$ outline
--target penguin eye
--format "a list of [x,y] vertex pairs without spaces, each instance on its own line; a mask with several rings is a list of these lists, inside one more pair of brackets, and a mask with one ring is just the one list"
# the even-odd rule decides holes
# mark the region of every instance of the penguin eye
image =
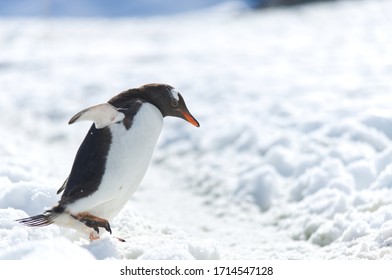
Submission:
[[173,99],[171,103],[173,107],[177,107],[178,106],[178,102],[174,100]]

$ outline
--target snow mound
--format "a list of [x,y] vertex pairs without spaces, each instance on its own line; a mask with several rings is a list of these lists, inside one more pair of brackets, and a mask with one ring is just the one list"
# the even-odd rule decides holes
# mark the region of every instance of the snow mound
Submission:
[[122,257],[136,259],[163,259],[167,260],[174,259],[219,259],[220,257],[215,242],[207,239],[198,239],[190,237],[182,230],[174,226],[152,224],[141,217],[134,215],[128,207],[123,211],[124,215],[116,219],[116,231],[120,237],[126,240],[126,242],[117,244],[117,249],[121,258]]
[[268,167],[261,167],[255,170],[249,171],[242,175],[238,183],[237,189],[234,195],[241,201],[245,200],[249,203],[254,203],[259,207],[261,211],[265,211],[269,209],[273,204],[274,197],[277,197],[276,190],[279,189],[282,182],[278,173],[273,168],[266,166]]
[[20,244],[11,249],[7,250],[0,255],[0,259],[17,260],[51,260],[55,259],[58,260],[70,260],[74,261],[81,260],[90,260],[95,259],[88,251],[76,246],[70,241],[64,237],[60,237],[46,241],[38,241],[30,242],[27,244]]
[[29,215],[35,215],[42,212],[51,206],[53,206],[55,202],[55,195],[54,190],[45,186],[32,183],[25,182],[15,183],[13,184],[9,182],[3,185],[4,187],[0,189],[0,208],[12,208],[19,209],[25,211]]

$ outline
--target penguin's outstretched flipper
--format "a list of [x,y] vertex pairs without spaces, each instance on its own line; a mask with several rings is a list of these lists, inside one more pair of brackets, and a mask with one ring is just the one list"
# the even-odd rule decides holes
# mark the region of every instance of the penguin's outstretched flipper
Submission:
[[75,115],[70,119],[69,124],[72,124],[79,121],[93,121],[95,124],[95,128],[99,129],[103,128],[113,123],[122,121],[125,117],[124,113],[120,112],[113,106],[108,103],[104,103],[102,104],[96,105],[83,110]]

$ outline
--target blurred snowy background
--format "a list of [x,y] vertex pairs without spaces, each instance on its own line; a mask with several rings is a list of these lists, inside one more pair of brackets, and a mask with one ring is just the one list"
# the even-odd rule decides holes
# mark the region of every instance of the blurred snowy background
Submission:
[[236,2],[249,8],[263,8],[277,6],[290,6],[299,4],[319,2],[320,1],[335,1],[333,0],[190,0],[186,1],[180,0],[88,0],[68,1],[70,0],[0,0],[0,16],[50,16],[61,17],[65,16],[70,17],[97,17],[101,16],[108,17],[131,16],[146,16],[174,14],[208,8],[222,4]]
[[[282,3],[278,1],[174,1],[168,6],[166,1],[117,1],[114,7],[111,1],[0,1],[0,259],[128,258],[133,259],[388,259],[392,258],[392,14],[392,0],[332,1],[255,9]],[[53,226],[42,228],[27,228],[15,223],[16,219],[40,213],[57,202],[56,192],[70,171],[74,156],[90,124],[66,125],[69,118],[86,107],[106,101],[121,91],[150,82],[169,83],[182,93],[191,111],[201,124],[199,130],[180,120],[167,119],[149,170],[139,189],[112,225],[113,233],[129,242],[121,243],[108,235],[90,244],[73,232]],[[76,10],[69,3],[80,3]]]

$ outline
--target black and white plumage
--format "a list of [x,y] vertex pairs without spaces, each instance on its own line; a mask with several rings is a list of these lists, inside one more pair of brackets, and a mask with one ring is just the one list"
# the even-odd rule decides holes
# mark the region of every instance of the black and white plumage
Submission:
[[199,127],[197,120],[191,115],[186,106],[183,97],[173,87],[163,84],[148,84],[139,88],[131,89],[123,92],[109,100],[108,103],[101,104],[85,109],[70,119],[69,124],[79,121],[86,120],[94,122],[81,145],[77,153],[69,176],[57,193],[62,195],[57,205],[43,214],[18,220],[19,222],[28,226],[45,226],[53,223],[61,226],[70,227],[89,234],[90,240],[99,239],[99,228],[101,227],[112,233],[109,222],[117,215],[138,187],[147,170],[156,142],[161,131],[164,117],[169,116],[178,117],[186,120],[195,126]]

